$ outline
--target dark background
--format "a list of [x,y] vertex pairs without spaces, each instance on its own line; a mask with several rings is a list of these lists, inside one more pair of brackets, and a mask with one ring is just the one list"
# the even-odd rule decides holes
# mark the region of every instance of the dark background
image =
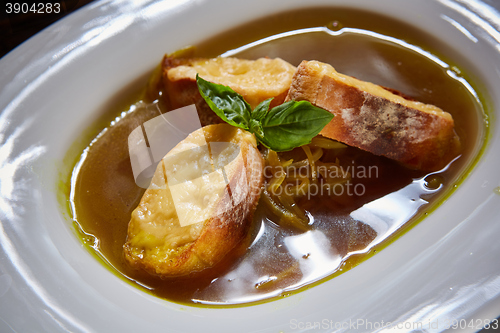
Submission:
[[[0,58],[27,39],[41,30],[75,10],[93,1],[94,0],[54,0],[50,1],[44,0],[35,1],[29,0],[25,1],[9,0],[0,1]],[[31,7],[34,3],[36,7],[39,3],[48,4],[60,3],[60,13],[36,13],[30,12],[25,14],[21,13],[17,14],[13,13],[7,15],[7,3],[26,3]]]
[[[2,2],[0,12],[0,58],[6,54],[27,39],[46,27],[72,12],[95,0],[58,0],[48,1],[44,0],[36,1],[16,1],[6,0]],[[60,13],[35,13],[17,14],[13,13],[9,14],[6,13],[6,3],[24,3],[31,5],[41,3],[60,3]],[[500,0],[485,0],[484,2],[496,8],[500,7]],[[495,330],[483,330],[479,332],[491,331]],[[500,321],[500,317],[497,319]]]

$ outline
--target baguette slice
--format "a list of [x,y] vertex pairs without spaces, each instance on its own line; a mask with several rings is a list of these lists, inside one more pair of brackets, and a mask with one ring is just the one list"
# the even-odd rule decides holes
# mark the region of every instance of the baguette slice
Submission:
[[207,106],[198,91],[196,80],[197,73],[204,79],[214,83],[222,84],[230,87],[243,96],[248,103],[254,108],[261,102],[269,98],[274,98],[270,107],[283,103],[296,68],[287,62],[278,58],[274,59],[262,58],[255,60],[248,60],[233,58],[195,59],[197,58],[179,59],[166,56],[163,61],[163,84],[167,105],[171,110],[192,104],[197,106],[202,126],[222,122]]
[[305,100],[334,114],[334,118],[319,134],[381,156],[385,156],[414,169],[433,171],[443,168],[460,153],[460,141],[454,130],[454,122],[451,115],[435,106],[414,101],[407,99],[380,86],[338,73],[332,66],[316,61],[303,61],[299,66],[292,81],[287,100]]
[[151,184],[144,194],[138,206],[133,212],[128,227],[127,239],[124,248],[125,258],[132,266],[163,278],[188,275],[214,266],[219,262],[247,237],[262,186],[264,162],[259,151],[254,136],[250,133],[226,124],[217,124],[202,128],[192,133],[169,152],[162,160],[156,170]]

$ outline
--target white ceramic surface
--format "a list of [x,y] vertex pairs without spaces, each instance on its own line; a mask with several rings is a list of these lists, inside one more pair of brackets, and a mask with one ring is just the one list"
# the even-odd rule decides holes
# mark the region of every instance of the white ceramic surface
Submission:
[[[441,332],[447,319],[492,319],[500,315],[500,195],[493,192],[500,184],[500,135],[498,131],[500,106],[500,14],[493,1],[455,0],[308,0],[261,0],[245,1],[223,0],[190,0],[134,1],[94,2],[46,29],[0,59],[0,331],[5,332],[240,332],[300,332],[317,321],[321,325],[312,331],[374,331],[367,323],[377,326],[384,322],[403,322],[402,333],[408,323],[421,322],[426,332]],[[70,146],[97,117],[97,112],[122,88],[151,69],[164,53],[199,41],[246,21],[279,11],[318,4],[323,5],[347,5],[397,17],[432,34],[455,50],[467,69],[484,87],[492,104],[491,139],[481,160],[454,194],[425,220],[371,259],[340,276],[294,296],[256,306],[222,309],[192,308],[157,299],[131,286],[114,275],[86,251],[76,237],[69,217],[62,212],[58,199],[58,179],[64,157]],[[424,326],[438,321],[439,327]]]

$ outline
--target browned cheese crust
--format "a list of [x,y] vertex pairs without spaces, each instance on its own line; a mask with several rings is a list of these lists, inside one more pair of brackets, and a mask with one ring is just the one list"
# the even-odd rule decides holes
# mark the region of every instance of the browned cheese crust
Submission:
[[296,100],[305,100],[334,114],[333,120],[324,128],[320,134],[366,151],[395,160],[411,168],[429,171],[434,171],[442,168],[460,153],[460,141],[454,130],[454,122],[450,114],[434,106],[409,100],[382,87],[337,73],[330,65],[314,61],[303,61],[299,66],[292,81],[287,99]]

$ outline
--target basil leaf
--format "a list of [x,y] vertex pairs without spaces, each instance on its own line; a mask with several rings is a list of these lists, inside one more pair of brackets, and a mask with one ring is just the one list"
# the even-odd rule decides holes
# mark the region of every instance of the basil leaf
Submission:
[[203,79],[197,75],[196,79],[200,93],[209,106],[221,119],[234,126],[250,131],[266,147],[276,151],[286,151],[310,143],[313,137],[317,135],[333,118],[333,114],[323,109],[314,106],[306,101],[289,101],[268,111],[272,98],[261,102],[252,113],[250,105],[237,93],[229,87],[209,82]]
[[323,109],[313,106],[310,102],[304,101],[288,101],[270,110],[262,121],[262,129],[264,134],[260,141],[269,148],[276,151],[287,151],[300,146],[310,143],[312,138],[316,136],[333,118],[333,114]]
[[252,119],[261,120],[264,118],[268,111],[270,106],[270,104],[273,98],[270,98],[260,103],[256,107],[253,111],[251,115]]
[[196,78],[198,87],[201,95],[213,111],[222,119],[226,122],[234,126],[247,130],[249,129],[249,123],[251,116],[251,106],[245,101],[241,95],[237,93],[229,87],[223,85],[212,83],[203,79],[197,74]]

